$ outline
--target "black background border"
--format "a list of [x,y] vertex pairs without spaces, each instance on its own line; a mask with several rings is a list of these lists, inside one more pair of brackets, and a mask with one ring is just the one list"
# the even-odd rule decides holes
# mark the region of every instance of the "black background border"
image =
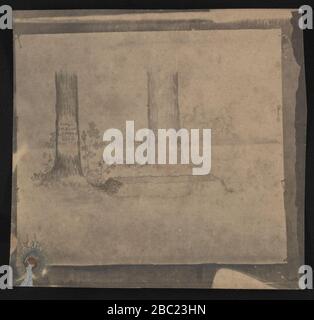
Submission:
[[[193,289],[116,289],[42,288],[15,288],[11,290],[0,291],[0,299],[130,299],[134,300],[145,299],[256,299],[314,299],[313,290],[275,290]],[[12,30],[0,30],[0,265],[9,264],[9,249],[11,214],[12,143],[13,115],[13,39]],[[303,4],[311,5],[314,9],[314,1],[273,1],[233,0],[226,1],[222,0],[206,1],[196,0],[156,1],[150,0],[130,1],[112,0],[108,1],[84,0],[27,0],[7,0],[0,3],[9,5],[15,10],[100,9],[175,9],[179,10],[190,9],[247,8],[298,8]],[[307,112],[307,130],[305,200],[305,263],[314,267],[314,212],[314,163],[313,159],[314,147],[314,132],[313,127],[314,113],[311,107],[314,101],[314,29],[304,31],[305,76],[306,80]]]

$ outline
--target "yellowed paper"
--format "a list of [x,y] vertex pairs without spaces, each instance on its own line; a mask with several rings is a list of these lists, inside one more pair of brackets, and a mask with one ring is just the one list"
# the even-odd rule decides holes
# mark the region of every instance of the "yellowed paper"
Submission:
[[[287,201],[285,197],[286,181],[291,184],[290,201],[295,197],[295,177],[287,179],[287,156],[294,164],[295,150],[289,136],[294,137],[293,106],[286,104],[286,97],[296,93],[286,89],[287,59],[291,59],[289,84],[296,90],[300,67],[291,56],[292,47],[284,42],[283,29],[280,24],[269,28],[265,21],[278,17],[278,21],[290,20],[290,11],[271,12],[259,11],[249,19],[264,26],[252,28],[238,25],[250,16],[247,11],[228,11],[224,17],[220,10],[199,15],[200,21],[215,21],[217,27],[158,30],[130,30],[138,27],[137,23],[125,31],[124,22],[158,21],[162,27],[193,17],[196,13],[162,15],[158,13],[84,16],[71,19],[67,17],[16,18],[16,23],[22,25],[26,32],[17,35],[15,42],[15,96],[17,151],[14,157],[18,198],[16,212],[17,239],[19,243],[17,257],[23,260],[30,242],[36,243],[39,259],[43,259],[45,266],[178,265],[214,264],[245,265],[286,264],[289,257],[288,241],[298,241],[287,229]],[[212,129],[211,172],[199,177],[192,174],[192,165],[106,165],[101,157],[104,150],[103,133],[110,128],[125,130],[126,121],[133,121],[136,129],[149,128],[155,131],[161,128]],[[27,24],[92,23],[93,19],[104,25],[111,24],[106,31],[90,32],[52,32],[42,33],[28,32]],[[67,103],[76,105],[76,116],[71,120],[58,114],[63,87],[60,83],[72,88],[73,95],[67,96]],[[62,169],[61,153],[71,158],[72,170],[65,175]],[[289,140],[291,152],[287,153],[285,143]],[[297,210],[289,204],[289,210],[294,214]],[[231,23],[231,27],[226,28],[224,23]]]

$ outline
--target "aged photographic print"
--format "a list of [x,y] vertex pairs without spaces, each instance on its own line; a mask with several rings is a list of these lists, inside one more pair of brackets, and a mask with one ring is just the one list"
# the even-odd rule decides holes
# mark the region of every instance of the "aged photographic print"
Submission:
[[16,285],[21,285],[31,271],[34,286],[105,287],[240,288],[297,288],[297,269],[303,260],[303,212],[306,109],[302,34],[294,11],[286,10],[219,10],[182,12],[168,11],[106,11],[16,12],[14,18],[14,132],[12,226],[12,245],[11,264],[16,274]]

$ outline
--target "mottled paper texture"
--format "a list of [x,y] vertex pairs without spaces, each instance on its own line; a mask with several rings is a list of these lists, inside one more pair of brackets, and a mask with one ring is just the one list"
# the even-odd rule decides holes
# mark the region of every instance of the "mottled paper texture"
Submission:
[[[18,34],[15,40],[15,107],[17,120],[16,133],[17,150],[15,157],[17,192],[18,196],[16,214],[17,238],[20,243],[37,242],[46,265],[75,266],[133,265],[146,264],[166,265],[197,264],[279,264],[287,262],[287,233],[285,204],[284,141],[283,66],[282,31],[281,27],[259,28],[232,28],[192,30],[116,31],[76,33]],[[109,168],[102,161],[103,142],[102,135],[106,129],[113,128],[124,130],[126,120],[135,120],[135,130],[142,128],[212,128],[212,171],[206,176],[193,176],[191,168],[170,165],[136,166],[119,165]],[[73,154],[79,153],[79,169],[66,177],[56,169],[56,125],[57,83],[62,75],[70,75],[77,92],[77,125],[68,125],[67,129],[79,142],[79,150],[73,149]],[[167,85],[166,75],[174,75],[175,97]],[[158,116],[148,112],[153,95],[158,107]],[[227,22],[241,20],[241,11],[233,14],[228,11]],[[295,62],[292,66],[295,83],[300,69]],[[18,249],[16,257],[23,256],[25,249],[22,244]],[[125,14],[121,19],[134,19],[133,14]],[[176,104],[177,112],[169,114],[173,104]],[[220,11],[215,11],[213,17],[221,17]],[[150,75],[156,80],[151,88]],[[46,21],[62,22],[48,17]],[[164,16],[155,13],[156,19]],[[183,17],[189,19],[189,14],[185,13]]]

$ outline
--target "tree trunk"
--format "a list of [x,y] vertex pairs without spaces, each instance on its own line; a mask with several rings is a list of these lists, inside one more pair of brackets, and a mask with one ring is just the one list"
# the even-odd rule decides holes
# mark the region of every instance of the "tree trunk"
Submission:
[[[157,138],[158,136],[158,129],[168,129],[172,128],[178,130],[180,129],[180,121],[179,98],[178,73],[166,70],[155,70],[147,72],[148,108],[148,125],[149,129],[153,130]],[[177,154],[181,154],[181,143],[179,139],[177,146]],[[156,164],[158,160],[157,148],[156,151]]]
[[61,71],[55,75],[56,95],[56,149],[54,166],[51,173],[61,177],[64,176],[83,175],[82,172],[80,152],[80,139],[78,115],[78,88],[77,75],[73,74],[69,74]]
[[148,124],[149,128],[156,132],[158,129],[165,128],[163,129],[173,128],[178,130],[180,127],[180,120],[178,96],[178,73],[176,72],[155,70],[147,72],[148,85],[147,83],[148,95]]

